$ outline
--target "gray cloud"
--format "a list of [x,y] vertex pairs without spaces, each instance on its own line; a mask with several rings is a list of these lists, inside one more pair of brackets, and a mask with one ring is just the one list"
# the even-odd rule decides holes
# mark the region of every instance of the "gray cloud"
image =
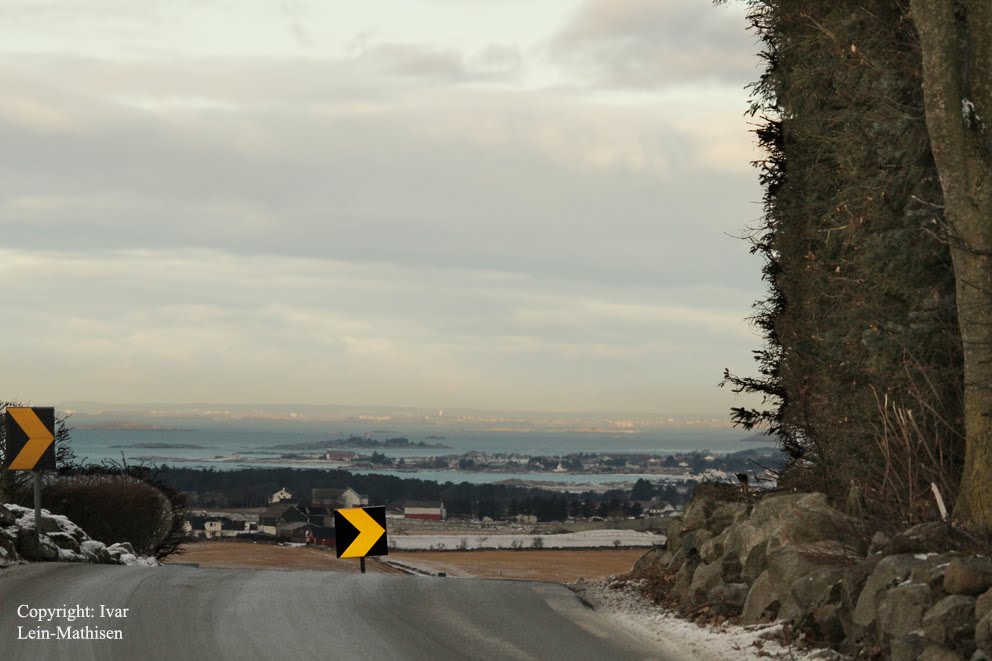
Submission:
[[700,83],[742,85],[756,78],[754,55],[757,49],[752,38],[747,34],[741,13],[733,6],[715,7],[707,0],[585,0],[567,25],[551,42],[550,52],[558,62],[573,69],[599,85],[623,87],[657,87]]
[[[747,169],[720,165],[737,159],[741,145],[712,146],[706,130],[684,122],[680,107],[591,102],[553,92],[422,83],[433,69],[444,80],[446,61],[411,58],[408,70],[388,70],[405,56],[380,54],[387,75],[371,76],[369,60],[180,58],[163,61],[11,56],[0,62],[0,134],[6,157],[0,160],[0,274],[11,297],[0,340],[12,350],[4,371],[20,375],[12,397],[141,400],[337,401],[517,408],[634,409],[719,410],[713,385],[725,365],[744,362],[755,340],[741,320],[759,289],[757,267],[742,244],[725,236],[750,220],[740,217],[742,206],[760,195]],[[512,48],[459,59],[479,69],[514,66]]]

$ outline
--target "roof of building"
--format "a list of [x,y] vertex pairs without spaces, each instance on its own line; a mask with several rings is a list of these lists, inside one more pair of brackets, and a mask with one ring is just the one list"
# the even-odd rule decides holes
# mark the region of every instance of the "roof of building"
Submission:
[[440,509],[443,505],[443,501],[437,500],[433,501],[417,500],[406,500],[404,507],[407,508],[429,508]]
[[303,521],[295,521],[277,526],[277,529],[281,531],[294,531],[305,527],[316,528],[315,524]]

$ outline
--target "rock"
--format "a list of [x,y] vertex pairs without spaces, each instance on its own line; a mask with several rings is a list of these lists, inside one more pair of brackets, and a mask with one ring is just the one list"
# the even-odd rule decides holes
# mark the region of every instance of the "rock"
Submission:
[[713,537],[712,533],[705,529],[700,529],[685,533],[682,538],[682,543],[679,550],[684,553],[687,557],[699,557],[700,547]]
[[890,543],[890,537],[882,532],[876,532],[873,536],[869,544],[868,553],[873,553],[880,552]]
[[667,567],[673,556],[672,551],[660,546],[654,546],[636,561],[633,567],[633,571],[637,572],[646,570],[657,565],[661,565]]
[[866,627],[871,625],[877,618],[878,605],[885,591],[905,580],[910,574],[913,568],[926,564],[926,560],[919,559],[909,553],[882,558],[874,567],[858,597],[853,615],[853,622],[860,626]]
[[21,557],[26,560],[45,561],[52,561],[60,559],[59,547],[46,536],[42,535],[40,541],[33,531],[27,531],[27,534],[23,534],[19,536],[17,549]]
[[680,516],[670,517],[665,529],[666,540],[666,547],[674,552],[682,545],[682,537],[684,530],[684,518]]
[[724,545],[727,535],[726,531],[722,531],[711,539],[705,541],[699,547],[700,558],[705,562],[714,562],[723,556],[725,552]]
[[953,558],[944,571],[943,587],[948,594],[970,595],[978,595],[987,591],[992,587],[992,562],[978,558]]
[[817,571],[825,566],[831,566],[835,568],[843,568],[848,560],[848,549],[838,542],[823,541],[814,543],[783,546],[767,553],[767,572],[773,584],[780,587],[780,599],[781,607],[779,618],[790,619],[799,613],[799,606],[792,597],[791,588],[800,579]]
[[736,522],[747,517],[749,508],[745,503],[739,502],[725,502],[717,506],[709,517],[706,526],[709,531],[715,535],[719,535]]
[[821,493],[811,493],[796,501],[788,510],[788,514],[780,517],[778,526],[768,538],[768,553],[773,552],[777,547],[825,541],[838,542],[851,549],[851,557],[860,559],[864,554],[863,540],[859,532],[861,523],[830,506],[825,495]]
[[978,647],[988,653],[992,653],[992,610],[984,615],[977,621],[975,632],[975,641]]
[[927,647],[930,644],[928,640],[918,634],[909,634],[892,639],[890,646],[891,661],[916,661]]
[[767,571],[760,575],[751,587],[744,605],[741,622],[746,625],[775,620],[778,616],[781,606],[781,598],[776,587],[772,582]]
[[46,510],[42,510],[42,515],[40,527],[42,533],[48,533],[63,532],[58,520],[51,518]]
[[899,585],[885,592],[879,604],[877,621],[879,628],[885,635],[897,638],[908,636],[912,632],[921,628],[922,620],[924,614],[930,606],[930,591],[927,586],[920,584]]
[[924,649],[923,653],[918,657],[918,661],[961,661],[962,657],[952,650],[938,645],[930,645]]
[[748,520],[754,525],[759,526],[764,523],[780,517],[787,510],[810,494],[808,493],[791,493],[789,494],[779,494],[765,497],[756,503]]
[[827,603],[817,606],[812,612],[812,620],[815,625],[819,638],[834,647],[839,647],[844,641],[847,635],[849,612],[842,604],[834,603]]
[[976,621],[981,619],[992,610],[992,588],[978,597],[976,601],[975,614]]
[[763,572],[767,570],[767,540],[750,549],[743,561],[742,575],[745,581],[752,584]]
[[721,583],[722,565],[718,563],[703,563],[698,566],[693,574],[692,582],[689,587],[688,594],[683,594],[684,602],[694,605],[699,605],[706,602],[708,592]]
[[93,559],[93,561],[102,564],[115,564],[115,560],[103,543],[95,540],[88,540],[81,543],[80,547],[83,554]]
[[975,598],[961,595],[950,595],[940,600],[924,614],[922,621],[922,628],[925,636],[934,643],[959,650],[967,656],[974,652],[976,624],[974,618]]
[[132,546],[129,542],[119,542],[111,546],[114,547],[119,547],[128,553],[132,555],[137,555],[134,550]]
[[842,598],[842,583],[847,569],[840,567],[822,567],[794,581],[789,588],[793,599],[802,610],[812,610],[821,604],[840,603]]
[[940,553],[953,549],[958,547],[956,542],[958,535],[944,522],[929,522],[916,525],[893,536],[883,551],[886,554],[903,554]]
[[6,506],[0,506],[0,528],[7,527],[13,525],[17,520],[19,518],[17,512],[7,508]]
[[721,565],[721,580],[726,583],[738,583],[743,581],[742,570],[741,564],[735,556],[727,555],[719,561]]
[[992,661],[992,657],[991,657],[982,650],[979,649],[971,656],[969,661]]
[[743,583],[721,583],[711,589],[707,596],[709,602],[715,604],[723,604],[736,611],[742,609],[746,601],[749,590],[747,585]]
[[62,532],[50,533],[46,536],[61,549],[72,551],[78,553],[80,552],[80,545],[73,536],[68,533]]

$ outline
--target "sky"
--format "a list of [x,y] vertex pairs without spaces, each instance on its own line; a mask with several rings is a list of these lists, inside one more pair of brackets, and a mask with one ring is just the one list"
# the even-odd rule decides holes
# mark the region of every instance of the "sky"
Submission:
[[751,351],[762,344],[746,317],[764,292],[758,260],[739,237],[762,214],[746,87],[761,71],[741,7],[702,0],[168,0],[0,0],[0,271],[4,300],[1,328],[3,397],[40,405],[63,401],[359,404],[548,411],[622,411],[726,414],[730,406],[752,403],[718,387],[724,368],[752,375]]

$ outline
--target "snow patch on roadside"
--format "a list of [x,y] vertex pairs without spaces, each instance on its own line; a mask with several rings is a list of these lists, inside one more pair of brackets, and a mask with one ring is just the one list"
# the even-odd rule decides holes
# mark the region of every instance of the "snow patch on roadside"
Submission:
[[805,652],[785,646],[774,640],[784,630],[781,624],[760,625],[747,627],[727,624],[717,627],[701,627],[658,607],[639,595],[634,586],[628,585],[616,590],[610,587],[611,577],[592,580],[580,580],[569,586],[599,612],[620,627],[639,637],[646,639],[687,661],[755,661],[771,659],[786,659],[798,661],[840,661],[847,658],[832,650],[814,650]]

